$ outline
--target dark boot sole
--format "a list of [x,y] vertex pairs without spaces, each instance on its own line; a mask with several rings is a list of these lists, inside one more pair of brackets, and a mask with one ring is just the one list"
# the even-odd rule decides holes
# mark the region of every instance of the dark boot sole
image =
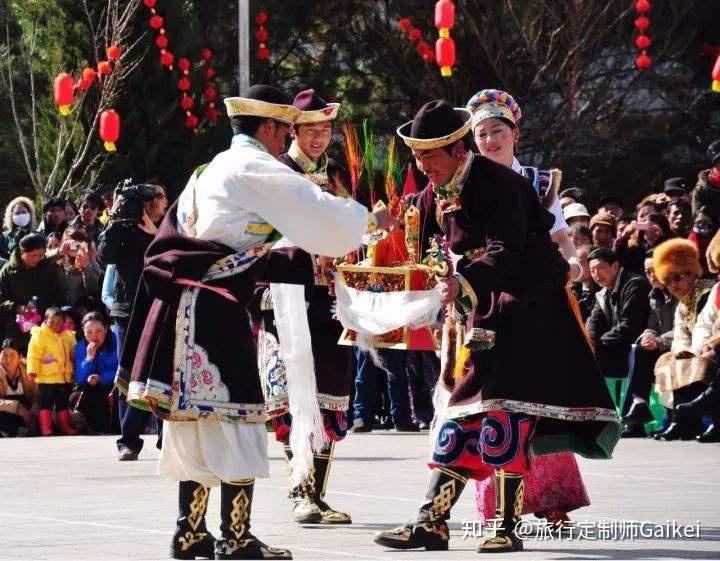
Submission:
[[173,559],[184,560],[207,559],[215,559],[215,553],[210,554],[209,556],[205,554],[200,554],[189,552],[177,552],[171,549],[170,556]]
[[446,551],[449,547],[449,542],[425,543],[413,543],[409,541],[405,542],[381,537],[375,537],[373,541],[379,545],[393,549],[407,550],[414,549],[419,549],[423,548],[427,551]]
[[519,543],[509,548],[486,549],[478,548],[476,553],[485,554],[510,553],[517,551],[523,551],[523,543],[519,541]]
[[214,559],[219,560],[293,560],[292,556],[267,556],[263,557],[257,556],[263,554],[251,553],[244,555],[237,553],[229,555],[221,554],[216,553]]

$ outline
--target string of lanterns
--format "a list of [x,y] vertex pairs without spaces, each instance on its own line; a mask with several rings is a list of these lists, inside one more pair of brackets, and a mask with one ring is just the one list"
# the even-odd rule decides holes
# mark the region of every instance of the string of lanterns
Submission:
[[256,55],[259,60],[268,61],[270,56],[270,51],[267,46],[267,42],[269,37],[269,33],[265,27],[265,25],[269,18],[267,13],[263,11],[260,11],[256,14],[255,21],[257,28],[255,32],[255,37],[258,42],[258,45]]
[[638,34],[634,41],[635,45],[640,52],[635,61],[635,66],[642,71],[646,70],[652,65],[652,58],[646,53],[652,42],[646,32],[650,25],[650,21],[648,14],[651,8],[651,4],[649,0],[637,0],[635,3],[635,9],[638,15],[634,23],[635,28],[638,30]]
[[450,77],[452,74],[452,68],[455,64],[456,60],[456,55],[455,42],[450,36],[450,29],[454,27],[455,21],[455,6],[452,0],[439,0],[435,6],[435,26],[439,32],[439,37],[435,45],[435,57],[443,77]]
[[435,61],[435,53],[432,47],[424,40],[422,31],[418,28],[414,27],[410,18],[405,17],[398,20],[398,28],[408,36],[409,41],[413,44],[418,55],[427,63],[431,63]]

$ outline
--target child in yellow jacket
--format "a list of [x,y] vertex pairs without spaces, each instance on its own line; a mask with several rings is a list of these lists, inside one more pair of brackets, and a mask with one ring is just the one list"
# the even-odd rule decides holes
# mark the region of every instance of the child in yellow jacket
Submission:
[[70,389],[74,376],[74,352],[76,341],[74,331],[63,331],[65,316],[59,308],[52,307],[47,309],[44,323],[31,329],[31,336],[27,356],[28,374],[37,381],[40,405],[40,410],[38,418],[42,435],[48,436],[53,434],[52,421],[52,411],[54,406],[58,425],[62,434],[69,435],[77,433],[70,425],[69,398]]

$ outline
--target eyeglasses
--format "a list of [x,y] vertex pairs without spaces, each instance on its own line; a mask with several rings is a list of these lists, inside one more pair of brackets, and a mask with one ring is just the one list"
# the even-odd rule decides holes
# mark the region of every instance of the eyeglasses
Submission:
[[690,273],[686,272],[684,273],[674,274],[669,276],[667,280],[667,285],[678,283],[682,281],[690,276]]

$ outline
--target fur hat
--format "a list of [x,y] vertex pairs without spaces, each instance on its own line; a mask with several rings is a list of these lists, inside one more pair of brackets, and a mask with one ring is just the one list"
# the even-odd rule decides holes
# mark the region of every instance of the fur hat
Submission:
[[673,238],[662,243],[653,250],[653,262],[655,274],[662,284],[667,284],[670,277],[674,274],[690,273],[698,279],[704,274],[699,259],[699,254],[698,250],[694,244],[686,239],[678,238]]
[[708,246],[706,253],[706,257],[709,271],[716,274],[720,273],[720,229],[712,238]]

